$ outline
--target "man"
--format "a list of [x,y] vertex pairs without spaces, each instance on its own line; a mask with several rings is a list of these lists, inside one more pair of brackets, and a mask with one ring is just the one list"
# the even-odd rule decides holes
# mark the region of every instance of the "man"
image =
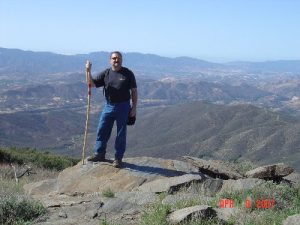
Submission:
[[[116,120],[117,128],[117,134],[115,142],[115,159],[113,163],[114,166],[120,168],[122,165],[122,160],[126,147],[126,138],[128,114],[131,118],[136,116],[137,98],[138,98],[136,81],[133,72],[127,68],[122,66],[122,54],[117,51],[111,53],[110,60],[111,68],[104,70],[93,79],[90,75],[91,69],[91,63],[87,62],[86,66],[87,74],[89,74],[88,79],[92,87],[102,87],[103,85],[106,101],[99,120],[99,124],[97,130],[97,135],[95,147],[95,155],[87,160],[89,161],[96,162],[105,160],[106,149],[107,143],[110,137],[114,122]],[[130,97],[132,102],[132,106],[130,106]]]

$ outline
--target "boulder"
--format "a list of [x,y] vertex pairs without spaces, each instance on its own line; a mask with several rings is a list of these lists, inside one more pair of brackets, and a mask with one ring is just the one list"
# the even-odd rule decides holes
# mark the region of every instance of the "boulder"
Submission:
[[295,186],[300,184],[300,174],[295,172],[292,173],[287,176],[284,176],[283,179],[292,185]]
[[201,219],[199,218],[206,219],[217,216],[216,215],[216,211],[211,207],[206,205],[196,205],[198,206],[194,206],[181,209],[171,213],[168,219],[171,224],[178,224],[194,219]]
[[281,178],[290,174],[295,170],[291,167],[283,164],[283,163],[280,163],[276,164],[268,165],[256,168],[245,173],[246,177],[252,178],[269,179],[274,179]]
[[203,182],[193,183],[191,185],[188,189],[187,192],[191,193],[195,193],[208,196],[214,196],[221,190],[224,181],[221,179],[206,178]]
[[202,176],[198,174],[185,174],[185,175],[167,178],[165,178],[157,179],[151,182],[146,183],[137,188],[138,191],[149,192],[159,193],[164,192],[171,194],[175,192],[181,188],[190,186],[192,182],[200,182],[204,180],[203,176]]
[[232,180],[225,180],[222,187],[221,192],[228,191],[226,192],[237,191],[245,191],[250,190],[261,185],[267,181],[264,181],[264,180],[256,178],[244,178],[246,179]]
[[194,166],[198,168],[200,172],[214,178],[229,179],[239,179],[244,177],[234,169],[224,163],[224,162],[216,160],[205,160],[194,157],[186,156],[182,157]]

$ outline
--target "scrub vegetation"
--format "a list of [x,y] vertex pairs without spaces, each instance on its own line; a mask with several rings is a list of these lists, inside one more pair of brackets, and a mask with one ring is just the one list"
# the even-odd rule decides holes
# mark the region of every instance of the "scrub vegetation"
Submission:
[[65,168],[76,164],[80,160],[62,156],[55,155],[48,152],[42,152],[35,149],[0,148],[0,184],[1,182],[0,191],[0,224],[9,225],[30,224],[38,218],[46,214],[47,212],[46,208],[39,202],[31,199],[24,194],[23,187],[26,183],[37,181],[48,178],[53,178],[57,176],[59,171]]

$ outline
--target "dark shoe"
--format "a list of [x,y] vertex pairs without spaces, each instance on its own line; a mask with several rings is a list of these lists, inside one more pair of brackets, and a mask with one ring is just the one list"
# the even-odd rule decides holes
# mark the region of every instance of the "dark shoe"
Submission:
[[88,158],[87,160],[91,162],[101,162],[105,161],[105,156],[101,156],[95,155],[93,156]]
[[115,159],[113,162],[113,166],[116,168],[121,168],[122,166],[122,160],[120,159]]

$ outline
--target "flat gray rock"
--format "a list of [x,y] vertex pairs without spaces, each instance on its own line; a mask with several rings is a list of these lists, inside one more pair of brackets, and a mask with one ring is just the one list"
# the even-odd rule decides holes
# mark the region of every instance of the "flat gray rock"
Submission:
[[210,206],[204,205],[196,205],[198,206],[194,206],[181,209],[171,213],[168,218],[170,223],[173,224],[177,224],[188,221],[192,219],[197,219],[201,218],[205,219],[213,217],[217,216],[216,215],[216,211],[212,208]]
[[198,195],[215,196],[221,189],[223,185],[224,180],[220,179],[206,178],[203,182],[199,183],[192,183],[190,187],[188,188],[187,192],[192,193],[197,193]]
[[194,166],[198,168],[201,173],[205,174],[214,178],[229,179],[240,179],[244,177],[234,169],[225,164],[224,162],[216,160],[204,160],[199,158],[187,156],[182,157]]
[[225,180],[223,183],[222,189],[220,191],[222,192],[227,191],[231,192],[232,191],[245,191],[250,190],[261,185],[267,181],[264,181],[264,180],[256,178],[244,178],[246,179],[232,180]]
[[294,170],[293,168],[282,163],[280,163],[276,164],[268,165],[256,168],[245,173],[246,177],[252,178],[269,179],[275,179],[279,177],[283,177],[288,175],[292,173]]
[[73,195],[100,193],[107,189],[111,189],[115,192],[122,191],[131,191],[144,183],[153,181],[157,179],[180,176],[197,171],[197,169],[192,167],[186,162],[175,160],[163,159],[147,157],[139,157],[135,158],[124,158],[124,167],[120,169],[113,167],[111,162],[104,162],[94,163],[88,162],[83,166],[81,161],[76,166],[70,167],[60,172],[57,179],[46,180],[26,185],[24,186],[26,194],[33,196],[34,195],[47,195],[51,193]]
[[294,186],[298,185],[300,182],[300,174],[295,172],[292,173],[287,176],[284,176],[283,179],[286,180],[286,181]]
[[[148,182],[152,182],[158,179],[179,177],[199,171],[186,162],[175,160],[163,159],[147,157],[138,157],[136,158],[125,158],[123,168],[116,168],[112,166],[112,161],[108,160],[105,162],[94,163],[88,162],[83,166],[81,161],[77,165],[68,168],[59,173],[57,179],[50,179],[25,185],[24,188],[26,194],[40,201],[44,206],[48,208],[49,213],[48,218],[36,224],[99,224],[100,219],[108,218],[108,221],[119,224],[135,224],[139,219],[140,213],[144,206],[156,201],[160,198],[153,193],[148,193],[134,192],[138,187]],[[115,193],[115,198],[106,198],[101,194],[108,189]],[[197,177],[202,177],[198,174]]]
[[121,199],[124,201],[130,202],[130,203],[138,205],[144,205],[148,204],[153,203],[159,200],[159,196],[154,193],[138,192],[118,192],[115,194],[116,198]]
[[170,194],[175,192],[181,188],[183,187],[187,187],[193,182],[199,182],[204,180],[203,176],[196,174],[185,174],[185,175],[167,178],[165,178],[157,179],[151,182],[146,183],[137,188],[138,191],[146,192],[150,192],[157,193],[166,192]]

